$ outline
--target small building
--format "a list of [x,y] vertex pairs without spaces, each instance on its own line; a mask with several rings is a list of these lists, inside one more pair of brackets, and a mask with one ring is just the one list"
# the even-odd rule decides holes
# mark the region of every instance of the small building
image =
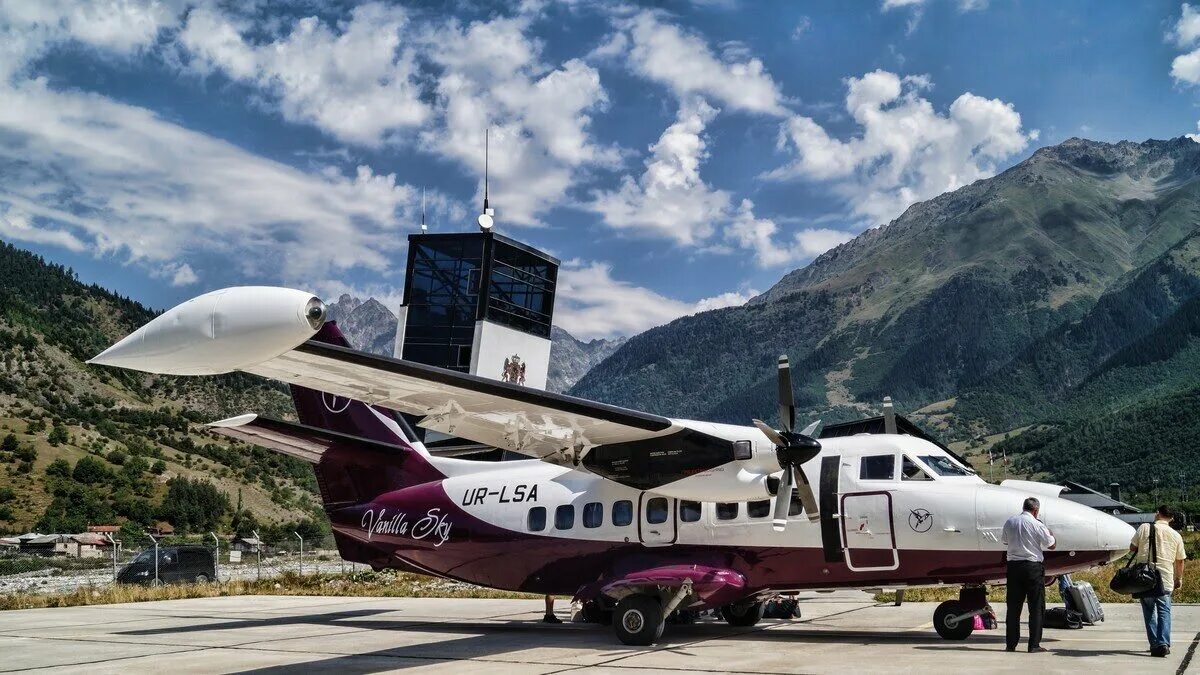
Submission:
[[120,525],[87,525],[87,533],[94,533],[102,535],[109,534],[114,536],[117,535],[120,530]]
[[152,526],[147,528],[146,532],[155,537],[159,537],[170,536],[174,534],[174,528],[171,524],[164,522],[160,522]]
[[234,538],[230,545],[230,550],[241,552],[255,552],[265,548],[264,544],[259,539],[252,537],[239,537]]

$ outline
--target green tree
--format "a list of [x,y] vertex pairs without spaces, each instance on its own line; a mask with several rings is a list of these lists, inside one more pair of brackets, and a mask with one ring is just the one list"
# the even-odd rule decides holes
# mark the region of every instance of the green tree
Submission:
[[53,446],[57,446],[63,443],[69,442],[69,436],[66,428],[56,421],[48,436],[49,443]]
[[166,463],[160,459],[155,461],[150,470],[154,475],[161,475],[165,472],[166,468]]
[[47,476],[66,478],[71,476],[71,466],[64,458],[56,458],[45,470]]
[[119,450],[114,450],[107,454],[107,460],[111,463],[118,466],[125,464],[127,457],[125,453]]
[[14,453],[18,450],[19,444],[17,437],[12,433],[8,433],[0,443],[0,451],[8,453]]
[[105,482],[110,476],[110,472],[102,461],[89,455],[82,458],[77,462],[72,473],[72,477],[77,481],[81,483],[90,485]]
[[40,418],[30,420],[27,424],[26,433],[31,435],[40,433],[45,430],[46,426],[44,420]]
[[231,508],[229,499],[211,483],[203,480],[193,480],[183,477],[176,477],[168,481],[168,490],[163,499],[161,510],[162,515],[178,529],[184,532],[201,532],[216,529],[221,519]]
[[30,444],[26,443],[19,446],[15,453],[16,459],[22,462],[31,463],[37,460],[38,454],[36,448]]
[[0,489],[0,503],[4,503],[9,502],[15,499],[16,495],[15,491],[10,487],[4,487]]

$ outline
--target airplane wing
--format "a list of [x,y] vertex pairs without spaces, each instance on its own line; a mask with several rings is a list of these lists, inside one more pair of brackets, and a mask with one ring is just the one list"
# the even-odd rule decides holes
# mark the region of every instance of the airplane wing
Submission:
[[[258,375],[403,412],[420,418],[419,427],[552,461],[575,459],[590,447],[638,441],[685,431],[693,438],[700,432],[687,430],[667,418],[416,363],[368,354],[311,340],[276,357],[239,369]],[[728,440],[712,438],[713,443],[732,447]]]

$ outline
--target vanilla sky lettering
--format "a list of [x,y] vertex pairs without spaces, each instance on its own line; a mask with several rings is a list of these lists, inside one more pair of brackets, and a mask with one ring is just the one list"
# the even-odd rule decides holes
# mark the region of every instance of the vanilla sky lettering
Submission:
[[374,535],[391,535],[408,537],[414,540],[422,540],[429,539],[434,542],[434,547],[439,547],[451,537],[452,526],[447,514],[443,514],[439,508],[432,508],[414,524],[410,522],[408,514],[402,511],[390,512],[386,509],[380,509],[377,516],[375,509],[365,510],[360,524],[367,533],[367,540],[371,541]]

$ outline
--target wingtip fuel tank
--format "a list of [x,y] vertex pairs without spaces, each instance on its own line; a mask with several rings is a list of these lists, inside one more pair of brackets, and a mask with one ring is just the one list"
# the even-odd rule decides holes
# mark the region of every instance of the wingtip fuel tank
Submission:
[[201,295],[172,308],[91,359],[87,363],[171,375],[206,375],[226,373],[267,360],[291,350],[309,339],[321,328],[327,317],[327,308],[319,298],[306,291],[277,287],[250,286],[226,288]]

